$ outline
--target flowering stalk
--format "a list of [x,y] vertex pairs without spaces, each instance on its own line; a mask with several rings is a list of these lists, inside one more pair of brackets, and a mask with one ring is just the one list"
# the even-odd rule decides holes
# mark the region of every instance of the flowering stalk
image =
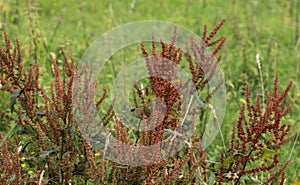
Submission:
[[[237,124],[234,125],[232,135],[229,152],[223,154],[224,158],[219,166],[215,167],[217,170],[218,181],[221,182],[225,179],[233,181],[238,184],[243,177],[247,175],[255,175],[261,172],[273,171],[271,170],[276,168],[275,172],[268,178],[268,182],[277,182],[279,175],[282,175],[289,161],[284,162],[281,166],[279,157],[281,154],[280,150],[281,146],[290,140],[294,136],[288,136],[291,127],[285,123],[282,123],[282,118],[290,111],[290,106],[286,105],[284,100],[292,85],[291,80],[282,94],[278,93],[278,76],[276,75],[274,82],[274,87],[273,92],[270,92],[267,101],[265,110],[264,111],[261,105],[261,96],[258,96],[254,105],[250,102],[250,89],[248,84],[246,87],[246,104],[242,106],[239,118]],[[265,179],[261,179],[262,182]]]

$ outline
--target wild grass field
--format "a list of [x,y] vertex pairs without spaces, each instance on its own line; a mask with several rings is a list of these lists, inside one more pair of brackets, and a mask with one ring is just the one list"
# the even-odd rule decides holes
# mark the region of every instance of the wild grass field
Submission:
[[[57,59],[60,68],[64,60],[61,50],[62,48],[69,58],[73,57],[76,65],[78,63],[86,50],[94,41],[106,32],[114,28],[127,23],[146,20],[160,20],[175,23],[201,36],[203,31],[203,25],[207,24],[209,31],[222,19],[227,20],[218,32],[217,36],[224,35],[227,39],[219,53],[223,56],[220,67],[224,74],[226,87],[226,111],[221,130],[225,144],[229,146],[233,124],[238,120],[241,105],[246,102],[245,93],[245,82],[249,83],[251,87],[252,101],[255,101],[255,96],[262,93],[262,85],[266,97],[273,88],[274,79],[277,73],[279,78],[278,88],[281,93],[291,80],[293,84],[284,102],[291,106],[291,110],[281,121],[291,126],[289,134],[294,137],[280,149],[280,158],[282,162],[290,160],[286,170],[286,179],[285,184],[300,184],[300,140],[299,136],[300,130],[300,0],[267,0],[263,1],[253,0],[246,1],[230,0],[226,1],[216,0],[166,0],[162,1],[134,0],[115,1],[103,0],[92,0],[84,2],[77,0],[23,0],[0,0],[0,24],[1,36],[5,31],[15,46],[15,38],[19,39],[22,50],[22,57],[24,64],[28,66],[36,64],[40,65],[40,77],[39,82],[43,88],[50,92],[49,82],[53,80],[53,56]],[[44,165],[40,163],[25,162],[21,155],[19,163],[24,179],[39,179],[41,171],[34,171],[41,168],[31,164]],[[223,147],[221,135],[219,134],[206,151],[209,161],[213,161],[220,157]],[[0,110],[10,114],[11,95],[1,91]],[[13,142],[23,145],[33,137],[25,136],[13,131],[6,140],[14,137]],[[15,124],[1,119],[0,124],[1,135],[5,136]],[[73,179],[72,184],[80,183],[92,184],[85,175],[85,181]],[[34,157],[34,147],[29,146],[26,158]],[[257,53],[260,57],[262,80],[256,60]],[[101,76],[104,84],[110,82],[111,76]],[[2,38],[0,47],[5,47],[5,42]],[[267,173],[259,173],[260,177],[269,175]],[[39,185],[39,181],[31,181]],[[126,52],[134,51],[136,53],[134,48]],[[46,177],[50,179],[56,175]],[[59,184],[68,184],[64,181]],[[1,184],[10,184],[8,181]],[[15,106],[19,108],[18,101]],[[39,153],[47,155],[51,153]],[[33,176],[37,172],[39,176]],[[253,184],[258,183],[253,180]],[[76,140],[73,136],[72,141]]]

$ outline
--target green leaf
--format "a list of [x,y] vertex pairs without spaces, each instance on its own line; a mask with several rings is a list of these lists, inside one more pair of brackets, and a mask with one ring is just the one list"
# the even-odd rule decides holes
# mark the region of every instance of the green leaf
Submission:
[[217,169],[219,169],[223,167],[227,166],[232,163],[234,162],[234,155],[229,155],[231,156],[228,156],[222,164],[219,164],[214,167]]
[[36,113],[37,115],[42,117],[45,116],[45,111],[37,111]]
[[273,162],[273,157],[274,155],[278,155],[282,154],[281,152],[274,150],[266,148],[262,148],[260,149],[264,152],[262,157],[263,159],[268,161]]
[[192,123],[193,122],[189,120],[185,120],[183,124],[183,128],[185,131],[189,130]]
[[3,141],[7,140],[7,138],[11,136],[13,134],[17,127],[18,126],[16,122],[11,128],[8,133],[7,133],[3,139],[0,143],[0,148],[2,145]]
[[14,109],[14,107],[17,101],[17,97],[21,94],[21,90],[17,90],[13,92],[12,92],[10,100],[10,104],[8,105],[10,105],[11,113],[13,113]]
[[143,110],[146,115],[151,113],[151,111],[149,107],[144,107]]
[[170,110],[177,116],[179,116],[177,109],[173,108]]
[[232,88],[234,88],[235,87],[232,81],[231,80],[227,80],[229,81],[226,81],[226,85],[227,85]]
[[7,184],[12,184],[14,182],[15,178],[15,174],[13,174],[10,179],[9,178],[7,182],[9,183]]
[[248,184],[250,180],[252,183],[257,183],[255,184],[260,183],[262,182],[256,177],[254,176],[244,176],[241,178],[247,181],[248,181]]
[[171,119],[179,119],[179,116],[177,115],[168,115],[168,118]]
[[275,150],[274,150],[266,148],[261,148],[261,149],[264,153],[264,155],[268,154],[269,155],[280,155],[283,153]]
[[141,97],[148,100],[152,100],[156,98],[156,95],[154,94],[149,95],[145,96],[147,95],[141,95]]
[[173,133],[169,130],[171,129],[164,129],[165,131],[163,135],[163,138],[165,138],[171,135]]
[[233,162],[234,160],[234,155],[229,155],[231,156],[228,156],[225,160],[222,165],[225,166],[226,166]]
[[201,108],[205,108],[203,107],[205,106],[203,101],[201,100],[197,94],[194,94],[194,95],[196,98]]
[[78,142],[78,138],[76,133],[71,126],[69,126],[69,130],[71,134],[72,140],[74,144],[77,149],[79,148]]
[[58,150],[49,150],[51,151],[46,151],[42,153],[39,157],[43,159],[45,159],[47,156],[56,154],[57,152],[58,154]]

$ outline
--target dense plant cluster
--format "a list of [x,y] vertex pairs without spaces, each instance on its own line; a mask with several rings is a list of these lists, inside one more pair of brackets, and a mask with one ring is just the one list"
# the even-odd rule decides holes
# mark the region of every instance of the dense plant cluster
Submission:
[[[201,145],[202,132],[195,132],[189,141],[184,141],[184,147],[175,155],[158,163],[134,167],[127,165],[121,165],[105,158],[106,146],[103,153],[95,152],[92,147],[78,131],[78,124],[73,111],[73,86],[75,79],[75,65],[73,59],[68,59],[64,51],[60,52],[65,60],[60,66],[53,55],[52,73],[54,80],[50,84],[49,92],[41,87],[39,81],[40,77],[38,64],[28,65],[22,59],[22,52],[18,39],[13,49],[7,34],[4,34],[5,48],[0,47],[0,76],[1,90],[3,97],[11,97],[9,102],[1,102],[5,108],[1,110],[1,127],[5,128],[14,125],[6,136],[0,135],[1,142],[0,151],[0,184],[86,184],[91,181],[97,184],[218,184],[227,183],[236,184],[245,183],[270,184],[274,181],[284,185],[285,177],[285,169],[289,161],[280,161],[280,149],[282,145],[290,140],[292,136],[288,135],[290,128],[286,123],[282,123],[282,119],[291,108],[285,104],[285,98],[292,84],[290,82],[281,95],[278,90],[278,76],[274,81],[274,90],[270,92],[264,109],[259,95],[255,103],[251,105],[250,85],[246,85],[246,103],[241,107],[239,119],[233,126],[231,142],[227,150],[218,156],[219,160],[212,164],[207,163],[207,155]],[[160,106],[151,107],[149,98],[152,94],[162,99],[166,107],[166,114],[162,123],[153,130],[136,133],[136,141],[129,138],[129,130],[123,125],[123,120],[114,113],[113,106],[109,105],[99,124],[106,126],[112,121],[115,128],[110,128],[115,138],[134,147],[138,145],[149,146],[160,142],[165,139],[165,130],[173,130],[179,126],[179,130],[169,137],[180,137],[184,128],[177,115],[181,113],[179,95],[171,81],[177,81],[177,66],[185,57],[189,64],[189,70],[197,91],[203,91],[211,79],[221,59],[217,54],[227,38],[223,36],[211,41],[226,20],[221,20],[209,34],[205,25],[201,43],[196,43],[192,38],[190,49],[184,56],[182,48],[176,48],[176,29],[171,43],[160,42],[161,50],[157,49],[156,43],[152,42],[151,55],[144,45],[141,46],[142,53],[146,60],[151,86],[141,89],[137,82],[134,86],[135,92],[133,96],[134,108],[142,120],[148,118],[150,112],[154,115]],[[98,110],[103,109],[103,101],[108,95],[108,88],[103,86],[103,94],[94,102],[83,102],[83,106],[95,104]],[[204,111],[210,111],[209,103],[210,99],[221,85],[223,81],[202,99],[205,106]],[[93,84],[86,87],[86,97],[95,94],[96,85],[87,76],[85,84]],[[160,71],[168,71],[170,79],[158,78]],[[85,101],[84,95],[79,97],[75,96],[74,101]],[[208,47],[213,47],[212,52],[207,54],[203,51]],[[268,173],[262,178],[257,176],[260,172]],[[172,152],[172,146],[180,144],[174,142],[167,152]],[[172,65],[165,65],[165,60],[172,61]],[[88,110],[90,106],[81,108]],[[182,88],[183,84],[176,85]],[[124,152],[124,158],[128,157]]]
[[[246,105],[243,105],[241,109],[239,118],[237,123],[233,126],[233,130],[230,145],[227,153],[222,153],[220,166],[217,177],[219,178],[221,183],[225,178],[236,182],[236,185],[242,176],[248,174],[256,174],[260,172],[270,171],[271,169],[276,168],[263,183],[264,184],[274,181],[280,181],[280,184],[284,184],[285,176],[284,169],[286,168],[288,161],[281,165],[279,165],[279,161],[280,149],[282,145],[290,140],[294,136],[287,137],[288,133],[290,130],[290,126],[285,124],[280,124],[283,117],[290,110],[290,106],[286,107],[284,100],[292,84],[291,81],[281,95],[278,91],[278,76],[275,77],[274,84],[274,90],[270,92],[267,100],[265,109],[262,108],[261,103],[261,96],[258,96],[255,105],[252,105],[250,101],[250,90],[249,85],[246,85]],[[280,180],[280,175],[282,175]]]

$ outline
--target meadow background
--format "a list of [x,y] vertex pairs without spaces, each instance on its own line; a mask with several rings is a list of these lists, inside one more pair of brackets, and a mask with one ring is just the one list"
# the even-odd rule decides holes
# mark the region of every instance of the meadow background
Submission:
[[[243,1],[233,0],[224,1],[220,0],[201,0],[197,1],[189,0],[166,0],[162,1],[130,0],[119,1],[99,0],[92,0],[84,2],[77,0],[68,0],[54,1],[46,0],[42,1],[32,0],[0,0],[0,32],[7,32],[12,40],[19,37],[23,51],[23,58],[25,62],[32,63],[38,62],[41,66],[42,82],[46,85],[51,75],[51,55],[58,55],[60,47],[64,49],[68,56],[73,56],[77,63],[90,44],[107,31],[120,25],[134,21],[149,20],[161,20],[176,23],[200,35],[204,24],[208,25],[209,30],[223,18],[227,21],[218,34],[227,36],[227,40],[221,54],[224,56],[220,66],[225,76],[227,92],[227,100],[226,113],[222,129],[225,139],[228,143],[231,135],[227,132],[231,129],[233,121],[237,119],[239,111],[239,106],[243,101],[244,82],[250,82],[253,94],[261,93],[261,85],[258,69],[255,58],[256,54],[260,55],[265,89],[271,88],[275,74],[279,75],[281,91],[286,86],[289,80],[293,80],[293,86],[287,100],[292,106],[292,110],[286,117],[286,122],[292,126],[292,132],[296,133],[296,137],[284,147],[284,158],[292,160],[287,170],[287,184],[294,182],[300,177],[300,140],[297,136],[300,132],[300,29],[300,0],[266,0],[262,1],[256,0]],[[221,141],[219,136],[208,149],[208,153],[217,156],[221,146]]]

